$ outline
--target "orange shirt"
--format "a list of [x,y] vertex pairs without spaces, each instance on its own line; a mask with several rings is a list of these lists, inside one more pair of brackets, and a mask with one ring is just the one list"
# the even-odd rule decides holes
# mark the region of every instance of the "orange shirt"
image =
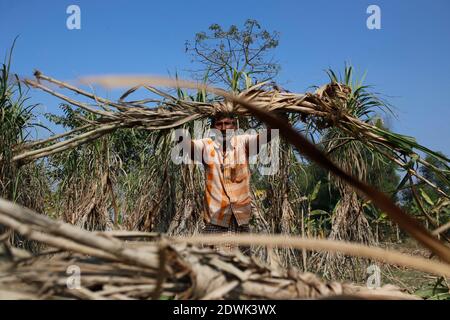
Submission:
[[205,218],[206,222],[216,225],[228,227],[231,221],[232,215],[234,215],[239,225],[248,224],[251,216],[250,170],[248,164],[248,154],[249,146],[257,143],[258,135],[253,135],[245,134],[233,136],[230,141],[230,147],[226,149],[225,155],[223,154],[221,146],[216,142],[209,138],[197,140],[193,140],[196,159],[201,155],[205,170],[205,191],[206,213]]

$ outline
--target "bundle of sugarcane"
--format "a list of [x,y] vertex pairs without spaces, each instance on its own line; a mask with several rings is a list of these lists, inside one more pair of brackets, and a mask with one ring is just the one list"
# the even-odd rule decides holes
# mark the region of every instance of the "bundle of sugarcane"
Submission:
[[[293,247],[317,250],[339,251],[352,255],[368,257],[401,266],[410,267],[442,276],[450,277],[450,269],[448,265],[435,261],[406,255],[393,251],[334,241],[290,237],[284,238],[269,236],[219,236],[169,238],[158,234],[138,232],[90,232],[69,224],[59,222],[7,201],[0,199],[0,223],[14,231],[57,250],[50,250],[35,256],[15,250],[6,245],[10,263],[3,263],[0,273],[0,297],[31,298],[118,299],[157,299],[170,297],[180,299],[284,299],[342,297],[377,299],[413,299],[417,298],[391,286],[373,289],[352,284],[328,283],[309,273],[301,273],[295,269],[289,270],[273,269],[237,252],[223,252],[193,245],[201,242],[215,244],[233,241],[237,243]],[[78,280],[74,278],[74,270],[78,270]]]
[[[7,270],[0,271],[0,298],[15,299],[116,299],[120,300],[141,299],[162,299],[166,298],[185,299],[314,299],[333,298],[337,299],[345,297],[356,299],[420,299],[417,297],[403,292],[397,287],[389,285],[373,290],[349,283],[326,282],[311,273],[301,273],[296,271],[282,272],[275,272],[270,269],[242,259],[238,256],[221,255],[214,251],[205,249],[168,247],[166,251],[169,260],[165,265],[165,269],[172,270],[165,275],[160,275],[157,268],[150,269],[119,262],[115,262],[87,257],[76,254],[59,254],[49,258],[31,258]],[[72,270],[80,270],[80,282],[73,281]],[[148,250],[155,246],[150,243]]]
[[[418,164],[427,167],[446,183],[450,185],[448,177],[450,159],[417,143],[414,138],[393,133],[363,119],[368,110],[357,105],[366,100],[367,106],[381,106],[385,103],[369,93],[361,91],[361,86],[353,90],[350,86],[334,81],[317,89],[314,93],[297,94],[280,90],[277,86],[266,83],[259,83],[237,94],[186,81],[161,78],[139,77],[93,77],[82,79],[86,83],[98,83],[107,87],[114,87],[134,86],[123,94],[117,102],[102,98],[65,82],[57,80],[36,71],[36,80],[24,80],[27,85],[40,89],[62,100],[90,116],[77,115],[83,124],[72,130],[40,141],[36,141],[16,147],[13,161],[24,163],[70,149],[99,138],[120,128],[133,128],[149,130],[160,130],[179,127],[191,121],[208,117],[218,112],[232,112],[243,115],[250,115],[249,110],[241,105],[244,100],[262,111],[271,112],[275,110],[299,114],[301,120],[318,129],[333,127],[339,129],[347,137],[343,143],[354,140],[360,141],[374,152],[382,155],[405,170],[406,174],[403,181],[407,181],[412,176],[435,189],[441,196],[449,198],[448,194],[416,170]],[[196,101],[192,99],[176,97],[151,85],[197,88],[205,98],[207,90],[213,93],[218,97],[210,100]],[[44,81],[92,100],[92,104],[83,103],[50,88]],[[124,101],[128,96],[140,88],[145,89],[159,97],[130,101]],[[437,159],[444,167],[444,171],[425,161],[415,150],[420,151]]]

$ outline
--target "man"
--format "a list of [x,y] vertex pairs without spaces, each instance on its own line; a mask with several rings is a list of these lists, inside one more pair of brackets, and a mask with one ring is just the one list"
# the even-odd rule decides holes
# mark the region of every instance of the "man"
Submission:
[[[252,135],[246,134],[240,135],[234,134],[237,128],[236,119],[232,114],[221,113],[211,118],[211,128],[216,130],[216,136],[214,140],[210,138],[191,140],[191,160],[201,160],[205,169],[205,213],[204,217],[205,225],[202,233],[248,233],[251,214],[250,170],[248,165],[249,157],[258,153],[262,144],[270,141],[271,137],[270,130],[267,130],[267,139],[263,139],[259,134]],[[248,254],[248,248],[244,248],[244,253]]]

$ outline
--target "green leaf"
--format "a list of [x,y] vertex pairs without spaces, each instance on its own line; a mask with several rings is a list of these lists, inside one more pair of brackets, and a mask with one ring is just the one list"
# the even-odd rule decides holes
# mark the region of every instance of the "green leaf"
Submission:
[[398,193],[404,186],[409,179],[410,175],[410,174],[411,173],[407,172],[393,193],[394,195]]
[[329,215],[329,212],[323,210],[317,209],[316,210],[312,210],[309,215],[312,216],[328,215]]
[[313,192],[312,192],[309,197],[309,201],[314,201],[317,197],[320,189],[321,183],[321,181],[317,181],[319,182],[315,185]]
[[419,189],[422,197],[429,205],[434,206],[434,203],[426,192],[421,188]]

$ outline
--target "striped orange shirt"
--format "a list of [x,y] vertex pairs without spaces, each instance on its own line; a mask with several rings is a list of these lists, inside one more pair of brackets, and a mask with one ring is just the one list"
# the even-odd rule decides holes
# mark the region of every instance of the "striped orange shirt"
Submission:
[[249,146],[257,144],[258,135],[253,135],[245,134],[233,136],[230,141],[230,147],[226,149],[225,155],[223,154],[221,146],[216,142],[209,138],[196,140],[192,140],[194,144],[194,151],[196,155],[202,154],[202,160],[205,170],[205,200],[206,206],[205,221],[212,224],[227,227],[230,225],[232,215],[234,215],[239,225],[248,224],[251,216],[250,170],[248,164],[248,154]]

